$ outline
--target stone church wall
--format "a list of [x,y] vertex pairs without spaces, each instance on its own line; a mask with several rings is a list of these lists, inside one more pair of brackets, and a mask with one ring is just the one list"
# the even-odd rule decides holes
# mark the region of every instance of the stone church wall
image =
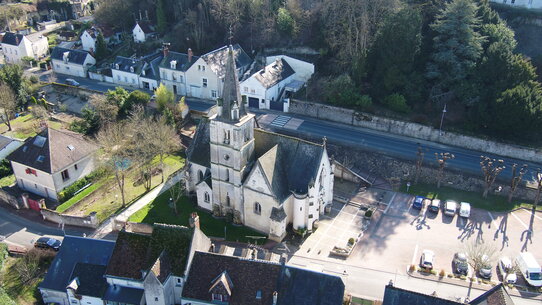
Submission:
[[535,162],[542,162],[542,150],[501,143],[494,141],[482,139],[450,132],[445,132],[441,136],[438,129],[419,124],[381,117],[366,113],[357,112],[349,109],[342,108],[291,99],[289,112],[293,113],[327,120],[375,130],[398,135],[406,136],[439,143],[461,147],[499,155],[527,160]]

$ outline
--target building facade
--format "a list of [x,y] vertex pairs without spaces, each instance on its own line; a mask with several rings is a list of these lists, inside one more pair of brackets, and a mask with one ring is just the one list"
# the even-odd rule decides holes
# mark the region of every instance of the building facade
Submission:
[[222,98],[217,101],[218,113],[199,124],[192,144],[187,151],[189,166],[187,184],[187,189],[196,195],[199,206],[218,216],[227,216],[232,218],[234,222],[245,225],[268,235],[270,239],[281,240],[285,236],[287,225],[291,223],[294,229],[311,231],[326,207],[332,203],[333,193],[333,167],[328,157],[325,144],[318,144],[253,128],[255,124],[254,115],[246,112],[246,102],[241,97],[233,53],[231,45],[226,63]]
[[4,36],[1,44],[6,63],[15,64],[22,64],[22,57],[30,57],[39,60],[47,54],[48,50],[48,42],[47,38],[40,34],[35,34],[25,35],[8,32]]
[[59,73],[69,75],[80,77],[87,77],[88,73],[88,69],[96,64],[95,58],[85,51],[68,49],[59,47],[55,47],[51,54],[51,58],[52,68],[55,73]]

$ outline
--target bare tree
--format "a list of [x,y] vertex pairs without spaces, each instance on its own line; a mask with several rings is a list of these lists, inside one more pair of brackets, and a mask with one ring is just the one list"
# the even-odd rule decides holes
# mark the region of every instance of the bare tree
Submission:
[[423,164],[424,156],[425,152],[421,145],[418,145],[418,146],[416,154],[416,167],[415,178],[414,183],[416,184],[418,183],[419,175],[420,175]]
[[541,195],[542,191],[542,172],[540,168],[538,168],[537,171],[535,178],[537,183],[536,195],[534,201],[533,206],[534,204],[533,209],[537,209],[536,208],[540,200]]
[[96,113],[99,119],[100,123],[100,127],[106,126],[116,121],[119,111],[119,107],[115,104],[110,102],[105,95],[99,94],[92,94],[89,99],[89,103],[92,108]]
[[442,153],[435,153],[436,160],[439,167],[438,169],[437,182],[437,188],[440,188],[441,182],[443,177],[443,173],[447,162],[450,159],[454,159],[455,157],[453,154],[446,152]]
[[479,271],[482,267],[486,266],[495,260],[496,256],[498,252],[494,244],[490,243],[485,243],[474,239],[469,242],[465,243],[465,251],[467,255],[469,264],[475,271]]
[[495,181],[497,177],[505,168],[503,160],[498,160],[490,158],[486,156],[481,156],[480,164],[482,172],[484,176],[484,185],[483,198],[487,198],[488,193],[490,189]]
[[2,82],[0,85],[0,107],[3,111],[2,118],[4,124],[8,127],[8,131],[11,131],[12,129],[10,121],[16,111],[17,107],[17,100],[13,91],[9,86]]
[[118,188],[121,193],[122,205],[124,207],[126,203],[125,198],[125,177],[133,162],[134,162],[133,135],[133,131],[124,123],[119,122],[108,125],[101,129],[97,136],[97,140],[102,148],[101,160],[106,166],[114,172]]
[[508,196],[508,202],[510,203],[512,200],[517,188],[521,183],[523,177],[528,170],[527,167],[529,167],[525,164],[520,168],[518,173],[517,167],[519,166],[515,163],[512,166],[512,176],[510,186],[510,190]]
[[176,132],[175,127],[167,124],[166,120],[163,116],[160,120],[153,122],[152,138],[153,142],[154,151],[158,154],[160,160],[161,176],[161,181],[164,182],[164,158],[166,155],[177,151],[181,148],[180,139]]
[[186,185],[184,179],[181,179],[180,181],[172,185],[173,186],[169,189],[172,201],[173,208],[176,215],[178,215],[177,204],[180,199],[185,195]]
[[148,192],[152,186],[152,161],[156,154],[156,150],[154,146],[157,142],[154,138],[154,134],[159,131],[156,127],[153,120],[146,115],[142,107],[137,107],[130,113],[129,129],[133,131],[133,140],[134,160],[138,165],[137,167],[143,180],[145,188]]

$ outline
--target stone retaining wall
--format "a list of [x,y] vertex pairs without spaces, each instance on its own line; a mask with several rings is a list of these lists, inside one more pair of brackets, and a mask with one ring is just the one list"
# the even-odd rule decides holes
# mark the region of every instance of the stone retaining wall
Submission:
[[359,127],[367,128],[398,135],[411,137],[444,144],[461,147],[502,156],[516,158],[536,162],[542,162],[542,150],[501,143],[494,141],[482,139],[450,132],[444,132],[441,136],[439,130],[431,127],[416,123],[401,121],[377,116],[348,109],[321,104],[308,102],[292,99],[290,103],[289,112]]
[[80,216],[75,216],[60,214],[55,211],[47,209],[41,209],[40,213],[45,221],[46,220],[59,224],[69,225],[83,227],[96,228],[100,225],[95,212],[90,213],[90,215],[82,217]]

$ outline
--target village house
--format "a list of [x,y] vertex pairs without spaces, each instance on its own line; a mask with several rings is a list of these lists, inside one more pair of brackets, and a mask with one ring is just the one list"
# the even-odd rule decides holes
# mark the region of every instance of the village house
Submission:
[[228,304],[245,305],[286,305],[297,304],[326,305],[339,305],[343,304],[345,285],[340,277],[302,269],[284,265],[255,259],[247,259],[210,253],[196,252],[194,256],[182,295],[182,305]]
[[95,65],[96,61],[94,57],[87,52],[82,50],[76,50],[63,48],[59,47],[55,47],[51,54],[51,62],[53,71],[57,73],[75,76],[80,77],[87,77],[88,72],[89,68]]
[[47,54],[48,50],[48,41],[46,37],[38,33],[26,35],[18,34],[10,32],[7,32],[4,36],[1,43],[3,55],[4,54],[6,63],[15,64],[22,64],[22,57],[30,57],[39,60]]
[[284,98],[289,97],[289,93],[296,92],[303,87],[310,78],[314,72],[314,65],[285,55],[266,57],[266,66],[249,77],[240,83],[241,90],[241,94],[247,97],[249,107],[259,109],[269,109],[288,112],[288,101]]
[[164,45],[163,50],[163,58],[159,65],[159,72],[160,82],[164,84],[168,89],[176,95],[187,95],[186,77],[185,73],[198,58],[199,57],[194,56],[192,50],[189,48],[187,54],[169,51],[168,45]]
[[103,35],[105,42],[109,44],[113,40],[119,40],[118,34],[114,32],[111,28],[104,26],[99,27],[93,27],[84,31],[81,35],[81,42],[83,50],[87,51],[92,53],[96,51],[96,46],[97,38],[100,33]]
[[156,35],[154,28],[149,22],[145,21],[138,21],[134,27],[132,31],[133,38],[135,43],[140,43],[144,42],[155,35]]
[[147,65],[144,65],[139,76],[139,88],[154,91],[158,87],[160,82],[160,78],[159,65],[163,58],[163,55],[160,54],[154,58],[147,61]]
[[245,112],[246,102],[242,100],[239,88],[238,75],[235,65],[233,49],[230,45],[225,68],[223,96],[217,101],[218,113],[208,119],[204,119],[199,125],[192,143],[187,151],[188,168],[187,190],[196,195],[198,206],[211,212],[217,216],[229,216],[236,223],[242,224],[268,235],[270,239],[280,241],[285,237],[287,224],[292,224],[295,230],[312,231],[315,223],[332,202],[334,176],[332,163],[328,157],[325,143],[318,144],[254,128],[254,114]]
[[[113,82],[117,84],[139,88],[144,88],[146,85],[140,79],[141,75],[145,78],[150,78],[153,76],[148,74],[152,74],[152,62],[161,56],[159,52],[157,52],[139,59],[123,57],[124,56],[117,56],[111,67]],[[149,90],[152,84],[156,89],[156,79],[154,82],[150,79],[146,80],[148,88]]]
[[0,135],[0,160],[2,160],[5,158],[15,150],[19,147],[24,144],[21,140],[16,139],[12,138],[2,135]]
[[87,175],[94,170],[94,161],[93,156],[98,147],[85,139],[81,134],[65,130],[57,130],[48,128],[43,131],[34,137],[27,139],[23,145],[10,154],[7,158],[11,163],[16,181],[19,188],[50,199],[57,200],[57,194],[62,190],[81,178]]

